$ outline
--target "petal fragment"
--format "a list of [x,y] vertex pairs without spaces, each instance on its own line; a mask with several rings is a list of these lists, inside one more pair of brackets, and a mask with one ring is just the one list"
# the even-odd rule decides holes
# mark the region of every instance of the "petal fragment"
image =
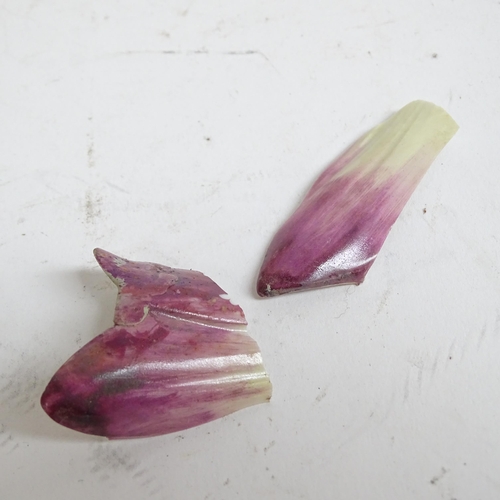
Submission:
[[199,272],[174,269],[156,264],[130,261],[96,248],[95,255],[102,268],[118,286],[119,290],[114,326],[91,341],[72,356],[55,374],[42,395],[41,404],[49,416],[62,425],[84,433],[105,436],[111,439],[154,436],[186,429],[221,417],[248,406],[268,401],[272,390],[257,343],[246,332],[246,320],[240,307],[221,297],[225,292],[213,281]]
[[357,141],[325,170],[316,181],[299,207],[275,235],[266,253],[258,278],[257,291],[260,296],[270,296],[308,289],[347,284],[360,284],[376,258],[390,230],[409,198],[437,155],[458,130],[457,123],[441,108],[426,101],[414,101],[368,132]]

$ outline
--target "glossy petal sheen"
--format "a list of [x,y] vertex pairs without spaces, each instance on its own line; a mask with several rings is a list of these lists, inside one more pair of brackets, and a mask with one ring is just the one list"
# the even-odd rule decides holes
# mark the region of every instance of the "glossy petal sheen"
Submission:
[[441,108],[425,101],[414,101],[363,136],[321,174],[297,210],[275,235],[266,254],[258,279],[257,290],[260,296],[269,296],[314,288],[347,284],[360,284],[373,263],[393,224],[421,179],[437,155],[459,128],[451,117]]
[[62,425],[81,432],[115,438],[146,437],[178,431],[213,420],[248,406],[270,400],[271,384],[263,366],[261,354],[256,342],[246,334],[246,322],[242,309],[225,298],[225,292],[209,278],[196,271],[178,270],[156,264],[129,261],[97,248],[94,253],[100,265],[119,288],[115,317],[115,325],[91,341],[71,357],[57,372],[49,383],[41,399],[42,406],[49,416]]

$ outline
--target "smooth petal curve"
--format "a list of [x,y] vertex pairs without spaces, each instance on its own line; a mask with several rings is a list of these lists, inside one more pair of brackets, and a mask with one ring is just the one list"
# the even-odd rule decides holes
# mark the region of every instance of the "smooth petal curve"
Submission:
[[258,278],[257,291],[260,296],[269,296],[321,287],[361,283],[377,256],[394,222],[434,159],[458,129],[457,123],[441,108],[426,101],[414,101],[363,136],[325,170],[316,181],[299,207],[275,235],[266,253]]

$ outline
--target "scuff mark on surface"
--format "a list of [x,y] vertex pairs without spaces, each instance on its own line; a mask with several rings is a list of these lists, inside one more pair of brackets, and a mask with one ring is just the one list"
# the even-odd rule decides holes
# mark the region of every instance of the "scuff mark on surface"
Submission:
[[[95,165],[95,159],[94,140],[94,136],[92,126],[87,134],[87,164],[89,168],[93,168]],[[88,119],[90,123],[91,126],[93,117],[91,115]]]
[[479,349],[481,346],[485,338],[487,330],[487,324],[485,323],[482,328],[480,332],[478,337],[478,341],[477,348]]
[[437,351],[435,356],[431,371],[431,378],[433,378],[436,373],[438,365],[440,354],[440,353],[441,352]]
[[408,371],[404,386],[403,393],[403,400],[406,401],[408,400],[409,396],[410,377],[410,371]]
[[123,188],[115,184],[108,181],[105,181],[107,185],[111,187],[112,189],[116,189],[115,190],[125,194],[130,194],[130,192]]
[[[439,363],[442,359],[442,354],[439,349],[434,353],[414,349],[410,349],[407,354],[407,361],[410,365],[402,388],[403,394],[403,400],[407,401],[412,393],[415,392],[420,395],[430,387],[434,378],[438,372],[443,366]],[[453,352],[453,345],[449,352]]]
[[[30,412],[34,409],[41,390],[41,385],[35,372],[29,369],[24,369],[20,367],[17,372],[10,374],[9,380],[0,387],[0,405],[16,410],[17,415],[18,413],[26,414]],[[2,377],[1,383],[6,380]]]
[[98,479],[103,482],[116,478],[117,474],[123,474],[134,479],[149,497],[153,497],[164,490],[164,485],[158,481],[156,475],[149,473],[147,469],[143,467],[139,459],[133,454],[123,449],[122,445],[114,446],[114,443],[107,443],[94,445],[89,461],[91,464],[90,472],[97,475]]
[[453,355],[454,355],[455,347],[457,339],[456,336],[453,340],[448,352],[448,359],[452,359]]
[[84,207],[85,211],[85,219],[86,223],[90,225],[94,224],[101,215],[102,198],[100,195],[94,194],[91,190],[87,190],[85,197],[85,203]]
[[435,485],[447,474],[448,470],[446,470],[443,466],[440,473],[436,475],[430,480],[430,484]]
[[375,28],[392,24],[396,23],[398,21],[395,19],[391,19],[377,23],[371,23],[354,26],[353,25],[352,29],[358,29]]
[[258,56],[265,60],[273,69],[277,71],[275,67],[267,56],[262,51],[253,49],[241,50],[233,50],[213,51],[202,48],[201,49],[189,50],[132,50],[116,52],[108,55],[109,56],[119,56],[150,55],[164,55],[183,56],[204,55],[227,56]]
[[390,287],[384,292],[384,293],[378,307],[376,314],[380,314],[385,307],[387,306],[387,301],[392,291]]
[[325,388],[316,396],[315,400],[318,404],[320,402],[326,397],[327,393],[327,389]]
[[274,440],[272,441],[265,447],[264,448],[264,454],[266,454],[274,445],[275,447],[276,442]]
[[139,464],[138,460],[132,457],[131,455],[120,448],[109,448],[108,445],[103,445],[99,444],[93,449],[91,459],[90,459],[93,463],[91,470],[92,473],[104,472],[110,470],[115,472],[121,469],[125,470],[127,472],[133,472],[138,468]]
[[343,304],[337,308],[335,304],[333,307],[335,308],[334,313],[333,315],[334,319],[338,319],[344,315],[349,310],[348,295],[350,295],[348,288],[347,287],[344,291],[344,297],[341,302],[337,302],[338,305]]

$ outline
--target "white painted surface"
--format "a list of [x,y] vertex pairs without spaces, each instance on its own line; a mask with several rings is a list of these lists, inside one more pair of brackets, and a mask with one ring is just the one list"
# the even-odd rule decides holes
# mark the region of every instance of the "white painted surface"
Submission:
[[[1,260],[0,407],[0,498],[9,500],[116,499],[395,499],[498,500],[500,496],[500,257],[498,235],[500,228],[500,2],[495,0],[327,1],[152,1],[2,0],[0,7],[0,256]],[[219,421],[175,435],[143,440],[110,442],[69,431],[52,422],[39,407],[38,398],[53,372],[78,348],[112,324],[115,289],[91,257],[95,245],[132,259],[200,270],[218,282],[246,311],[251,335],[258,341],[275,388],[272,403],[250,408]],[[253,291],[256,274],[269,240],[322,169],[360,134],[413,99],[427,99],[445,107],[461,126],[410,200],[363,285],[258,300]]]

